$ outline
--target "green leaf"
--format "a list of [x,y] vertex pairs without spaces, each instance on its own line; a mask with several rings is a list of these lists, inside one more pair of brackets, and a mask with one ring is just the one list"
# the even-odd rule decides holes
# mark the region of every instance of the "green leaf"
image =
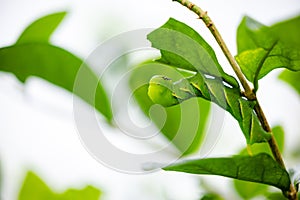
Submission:
[[18,200],[39,200],[43,199],[47,200],[54,199],[55,197],[55,195],[51,190],[37,175],[32,172],[28,172],[21,189],[19,193],[19,195]]
[[272,193],[268,195],[267,194],[267,199],[270,200],[286,200],[286,199],[283,195],[282,193]]
[[84,200],[82,199],[89,200],[99,200],[99,198],[101,195],[101,191],[96,188],[92,186],[86,186],[86,187],[80,190],[76,189],[69,189],[63,193],[62,194],[58,194],[57,197],[58,200]]
[[204,195],[199,199],[202,200],[224,200],[220,195],[213,193],[209,193]]
[[[210,103],[202,99],[195,99],[185,102],[181,105],[166,108],[160,107],[160,109],[151,109],[154,104],[149,98],[147,94],[148,90],[148,83],[152,76],[159,74],[165,74],[177,80],[182,78],[182,73],[169,66],[156,62],[148,62],[136,67],[131,74],[130,85],[134,93],[134,97],[146,116],[150,117],[163,134],[185,155],[192,153],[198,150],[205,134],[205,129],[209,114],[210,108]],[[163,118],[165,112],[167,118]],[[149,113],[150,109],[152,113]]]
[[63,19],[65,17],[66,13],[67,12],[57,12],[59,13],[54,13],[43,17],[35,21],[26,28],[21,35],[16,43],[17,44],[31,43],[35,42],[48,43],[49,40],[52,34]]
[[[69,52],[59,47],[47,43],[52,33],[64,17],[66,13],[64,12],[59,12],[40,18],[27,27],[20,37],[16,44],[12,46],[0,48],[0,70],[12,73],[22,82],[24,83],[28,77],[33,76],[39,77],[55,85],[72,92],[94,107],[105,116],[108,122],[111,122],[112,118],[112,112],[106,93],[97,76],[81,59]],[[81,83],[74,87],[75,79],[78,78],[77,82]],[[76,77],[79,71],[81,73],[81,77]]]
[[265,26],[251,18],[245,16],[238,28],[237,35],[238,53],[236,59],[246,77],[249,81],[253,82],[256,90],[258,89],[258,80],[262,78],[271,71],[277,68],[286,68],[293,71],[300,71],[300,50],[299,45],[295,45],[294,40],[300,40],[295,37],[291,39],[285,39],[289,35],[284,35],[283,31],[276,32],[280,27],[284,30],[285,26],[288,26],[290,31],[298,35],[299,31],[299,19],[295,20],[296,19],[289,20],[280,24],[274,25],[274,27],[269,27]]
[[249,156],[237,156],[226,158],[210,158],[194,160],[189,160],[178,163],[165,167],[164,170],[173,171],[185,172],[195,174],[218,175],[241,180],[266,184],[274,186],[284,191],[288,190],[291,182],[290,181],[289,174],[268,154],[263,153],[251,157]]
[[300,78],[300,72],[293,72],[288,70],[284,70],[279,76],[279,80],[280,79],[286,82],[287,83],[297,91],[300,96],[300,86],[299,82]]
[[19,195],[18,200],[80,200],[84,199],[89,200],[99,200],[100,194],[101,196],[101,191],[98,189],[92,186],[87,186],[84,188],[79,190],[77,189],[69,189],[65,191],[65,192],[61,194],[53,192],[45,182],[35,174],[32,172],[28,172],[21,189],[19,193]]
[[[110,121],[112,118],[112,114],[106,94],[96,75],[88,66],[82,64],[82,60],[70,53],[58,47],[46,44],[30,43],[18,45],[2,48],[0,50],[0,70],[10,72],[16,75],[16,76],[21,82],[25,82],[28,77],[32,76],[36,76],[44,79],[51,83],[52,83],[69,91],[80,97],[99,111]],[[74,85],[75,79],[79,70],[84,74],[79,81],[81,85],[74,91]]]
[[216,77],[221,78],[229,84],[234,87],[239,87],[238,82],[232,77],[224,72],[222,68],[218,62],[215,54],[213,50],[206,42],[197,32],[187,25],[172,18],[170,18],[163,26],[155,30],[147,36],[151,42],[153,47],[159,49],[161,53],[161,57],[158,61],[175,67],[193,71],[212,76]]
[[235,190],[239,195],[240,196],[244,199],[250,199],[252,198],[266,193],[268,189],[268,185],[258,183],[243,181],[235,179],[233,181]]

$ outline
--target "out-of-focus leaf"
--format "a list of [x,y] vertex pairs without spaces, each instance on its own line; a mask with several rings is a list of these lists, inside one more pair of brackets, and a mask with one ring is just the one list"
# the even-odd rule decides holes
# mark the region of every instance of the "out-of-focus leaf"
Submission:
[[284,151],[284,144],[285,140],[284,137],[285,139],[284,135],[285,136],[283,127],[278,125],[276,127],[275,125],[272,129],[272,131],[277,142],[278,146],[279,149],[282,154]]
[[210,103],[202,99],[193,99],[175,107],[163,108],[166,114],[165,124],[163,124],[162,114],[161,110],[152,110],[151,116],[149,116],[149,110],[154,104],[149,98],[147,94],[148,90],[148,84],[151,77],[157,74],[164,74],[169,76],[176,80],[182,78],[182,74],[173,68],[163,64],[155,62],[150,62],[143,64],[133,70],[130,81],[130,86],[134,92],[134,95],[138,103],[145,114],[150,117],[161,131],[184,155],[192,153],[198,150],[205,132],[205,129],[210,109]]
[[28,26],[23,32],[17,41],[16,44],[32,43],[39,42],[44,43],[48,43],[49,40],[52,34],[63,19],[65,17],[66,13],[67,12],[57,12],[59,13],[54,13],[43,17],[35,21]]
[[88,186],[83,189],[80,190],[76,189],[70,189],[61,194],[53,192],[45,182],[35,174],[32,172],[28,172],[21,189],[19,193],[19,195],[18,200],[80,200],[84,199],[89,200],[99,200],[100,194],[101,196],[101,191],[98,189],[92,186]]
[[[72,92],[94,107],[105,116],[108,122],[111,122],[112,118],[112,111],[105,91],[96,75],[81,59],[69,52],[61,48],[48,44],[48,40],[55,29],[59,24],[65,15],[65,12],[59,12],[43,17],[34,22],[26,28],[15,45],[7,47],[0,48],[0,71],[5,71],[15,74],[20,81],[24,83],[29,76],[36,76],[42,78],[51,83]],[[80,70],[81,76],[75,91],[73,88],[77,74]]]
[[[253,82],[256,89],[258,89],[258,80],[260,79],[274,69],[279,68],[286,68],[293,71],[300,71],[300,46],[290,42],[297,40],[295,36],[290,39],[285,39],[288,35],[284,36],[283,31],[277,32],[279,26],[284,30],[286,23],[291,33],[292,31],[298,36],[300,30],[299,26],[300,22],[299,18],[288,20],[279,24],[275,25],[275,28],[265,26],[249,17],[245,17],[242,21],[238,28],[237,37],[238,51],[239,53],[236,58],[243,72],[249,81]],[[297,37],[299,41],[299,37]]]
[[243,181],[235,179],[236,180],[233,180],[235,191],[244,199],[250,199],[259,195],[265,194],[266,193],[268,189],[268,185],[258,183]]
[[226,158],[210,158],[194,160],[189,160],[173,164],[164,168],[164,170],[171,171],[187,172],[188,173],[196,174],[219,175],[236,179],[266,184],[274,186],[284,191],[288,190],[291,182],[290,181],[289,175],[286,170],[281,167],[270,155],[263,153],[253,156],[237,156]]
[[300,86],[299,82],[300,78],[300,72],[293,72],[288,70],[284,70],[279,76],[279,80],[280,79],[286,82],[287,83],[296,90],[296,93],[297,91],[300,96]]
[[36,175],[32,172],[28,172],[21,189],[19,193],[19,195],[18,199],[21,200],[39,200],[43,199],[47,200],[54,199],[55,197],[55,195],[47,185]]
[[220,195],[213,193],[209,193],[204,195],[199,199],[202,200],[223,200],[223,199]]
[[101,191],[96,188],[92,186],[86,186],[86,187],[80,190],[76,189],[68,189],[68,190],[61,194],[55,195],[57,196],[57,200],[99,200],[99,198],[101,195]]
[[0,48],[0,70],[10,72],[16,75],[21,82],[25,82],[28,77],[35,76],[42,78],[50,82],[71,92],[73,92],[74,83],[78,72],[81,66],[82,73],[83,75],[80,81],[80,89],[77,89],[75,94],[80,97],[99,111],[110,121],[112,117],[112,114],[108,100],[105,91],[99,81],[98,78],[88,66],[82,64],[82,60],[70,53],[58,47],[46,44],[30,43],[26,44]]
[[159,49],[161,53],[161,57],[158,61],[172,66],[177,68],[181,68],[197,72],[202,74],[209,75],[214,77],[221,78],[233,87],[239,87],[238,83],[235,78],[225,73],[219,63],[213,50],[209,45],[197,32],[187,25],[172,18],[170,18],[164,25],[150,33],[147,38],[151,41],[153,47]]

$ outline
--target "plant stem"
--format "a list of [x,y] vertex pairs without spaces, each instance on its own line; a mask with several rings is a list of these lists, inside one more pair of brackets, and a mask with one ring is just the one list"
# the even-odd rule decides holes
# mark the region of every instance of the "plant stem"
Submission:
[[[259,119],[264,130],[271,134],[271,138],[268,142],[269,146],[276,161],[285,169],[285,165],[278,147],[278,145],[275,139],[270,126],[260,105],[257,99],[255,92],[252,90],[245,77],[236,61],[230,52],[220,33],[219,32],[211,19],[207,14],[208,13],[204,11],[199,7],[188,0],[171,0],[177,2],[181,4],[189,9],[199,16],[199,18],[203,21],[214,37],[219,45],[223,52],[233,69],[245,91],[244,93],[245,97],[249,100],[256,100],[257,102],[254,109]],[[291,200],[297,200],[297,192],[292,183],[290,186],[290,190],[286,192],[285,196]]]

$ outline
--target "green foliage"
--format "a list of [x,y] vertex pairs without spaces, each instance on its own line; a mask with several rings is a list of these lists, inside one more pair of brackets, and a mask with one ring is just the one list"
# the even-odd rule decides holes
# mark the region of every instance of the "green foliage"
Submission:
[[[284,131],[282,127],[280,126],[276,126],[272,128],[272,130],[273,134],[277,142],[280,153],[283,153],[284,151]],[[267,153],[271,156],[273,156],[270,148],[268,144],[266,143],[256,143],[252,145],[250,146],[252,147],[248,147],[251,149],[251,153],[254,155],[256,155],[262,153]],[[247,148],[244,148],[240,153],[240,155],[249,155]]]
[[[72,92],[93,106],[105,116],[109,122],[112,118],[112,113],[106,93],[97,76],[82,60],[71,53],[61,48],[52,45],[48,43],[49,38],[52,32],[53,32],[65,15],[65,13],[61,12],[46,16],[34,22],[26,29],[24,31],[15,45],[1,48],[0,51],[0,70],[12,73],[22,82],[24,83],[29,76],[36,76],[42,78],[53,84]],[[80,70],[83,74],[80,80],[81,86],[74,91],[74,85],[78,71]]]
[[279,76],[279,80],[280,79],[286,82],[287,83],[297,91],[300,96],[300,86],[299,82],[300,78],[300,72],[293,72],[288,70],[284,70]]
[[199,199],[202,200],[223,200],[223,198],[217,194],[213,193],[209,193],[204,195]]
[[234,182],[233,180],[235,190],[239,195],[240,196],[244,199],[250,199],[260,195],[266,194],[266,193],[268,190],[268,185],[257,183],[247,181],[243,181],[235,179],[234,178]]
[[225,158],[209,158],[193,160],[189,160],[182,162],[173,164],[164,168],[164,170],[173,171],[187,172],[188,173],[199,174],[218,175],[232,178],[242,180],[261,183],[271,185],[281,189],[284,191],[288,190],[291,182],[290,181],[289,175],[270,155],[263,153],[253,156],[237,156]]
[[[256,115],[253,110],[255,103],[242,98],[237,82],[234,78],[226,74],[222,69],[217,60],[213,50],[196,31],[184,24],[171,18],[168,22],[148,35],[148,39],[151,41],[153,46],[161,51],[161,57],[158,61],[176,68],[181,68],[194,71],[198,74],[188,79],[182,79],[172,84],[168,78],[162,77],[156,77],[150,81],[149,94],[152,100],[165,106],[170,106],[181,102],[192,97],[201,97],[214,102],[218,105],[232,114],[237,120],[244,134],[248,144],[252,144],[258,142],[265,142],[271,137],[262,128]],[[208,74],[210,78],[206,78]]]
[[[155,77],[155,80],[151,79],[150,83],[149,92],[151,88],[150,98],[156,98],[155,101],[163,104],[161,105],[167,105],[167,101],[169,100],[169,105],[177,104],[183,101],[193,97],[201,97],[215,103],[232,114],[233,117],[238,121],[241,128],[243,132],[248,144],[252,144],[260,142],[266,142],[270,138],[270,134],[264,131],[260,125],[259,121],[253,109],[255,102],[248,101],[242,98],[239,88],[230,88],[224,85],[222,81],[215,79],[203,78],[199,73],[191,77],[181,79],[173,83],[171,78],[161,77],[161,80],[157,79],[160,77]],[[165,83],[164,90],[169,92],[164,92],[164,96],[160,96],[160,99],[158,98],[161,93],[162,89],[162,84],[166,82],[168,83],[168,88]],[[173,99],[178,100],[173,102]],[[156,90],[159,93],[155,93]],[[168,96],[165,94],[169,94]]]
[[[237,34],[238,54],[236,58],[243,72],[249,81],[253,82],[256,90],[258,89],[258,80],[265,76],[271,71],[277,68],[286,68],[293,71],[300,71],[300,53],[299,42],[299,31],[300,17],[285,21],[270,27],[265,26],[249,17],[245,17],[242,21],[238,28]],[[287,29],[298,37],[294,35],[288,38],[290,33],[286,35]],[[295,41],[298,41],[296,44]]]
[[[163,74],[167,75],[175,80],[182,78],[183,76],[180,72],[166,65],[156,62],[147,62],[135,68],[132,73],[130,80],[130,86],[134,92],[134,96],[144,113],[151,118],[151,119],[166,137],[185,155],[192,153],[198,150],[205,133],[205,129],[209,114],[210,108],[210,103],[201,99],[195,99],[184,102],[181,106],[177,105],[172,107],[156,109],[150,109],[154,104],[149,98],[147,94],[148,92],[148,84],[151,78],[152,77],[157,74]],[[162,118],[164,111],[166,115],[165,119]]]
[[161,57],[158,61],[175,67],[184,69],[215,77],[216,78],[221,78],[233,87],[239,87],[238,82],[231,76],[225,73],[222,68],[218,62],[215,54],[213,50],[206,42],[197,32],[187,25],[172,18],[170,18],[163,26],[155,30],[147,36],[151,42],[153,47],[159,49],[161,53]]
[[20,36],[16,43],[16,44],[21,45],[19,44],[34,43],[39,42],[44,43],[48,43],[50,38],[52,34],[61,22],[67,13],[65,12],[57,12],[59,13],[54,13],[43,17],[35,21],[26,28]]
[[98,189],[92,186],[87,186],[84,188],[79,190],[77,189],[69,189],[62,193],[56,193],[51,190],[47,184],[40,179],[37,175],[32,172],[28,172],[21,189],[19,195],[18,200],[80,200],[84,199],[89,200],[99,200],[100,194],[101,196],[101,191]]
[[[250,199],[259,195],[266,194],[266,191],[267,193],[269,187],[267,185],[251,182],[241,181],[237,179],[233,180],[234,187],[238,194],[244,199]],[[280,126],[276,126],[272,128],[272,131],[277,142],[280,152],[283,153],[284,147],[284,131],[282,127]],[[270,148],[267,143],[258,143],[251,145],[251,152],[253,155],[257,155],[261,153],[267,153],[271,156],[273,156],[271,151]],[[248,155],[248,152],[246,148],[245,148],[241,151],[240,155],[244,155],[244,156]]]

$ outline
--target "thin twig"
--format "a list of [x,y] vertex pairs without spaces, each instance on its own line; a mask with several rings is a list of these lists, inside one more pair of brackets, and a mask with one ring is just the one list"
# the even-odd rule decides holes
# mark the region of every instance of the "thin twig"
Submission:
[[[216,27],[211,19],[207,14],[207,12],[203,11],[200,7],[194,4],[188,0],[172,0],[181,4],[189,9],[195,13],[203,21],[214,37],[219,45],[223,52],[233,69],[245,91],[244,93],[245,97],[249,100],[256,100],[256,104],[254,109],[265,131],[269,132],[271,134],[271,138],[268,142],[269,146],[276,161],[285,169],[285,165],[278,147],[278,145],[275,139],[270,126],[261,107],[253,90],[252,90],[245,77],[236,61],[230,52],[227,46]],[[297,200],[297,192],[292,183],[290,189],[285,195],[291,200]]]

